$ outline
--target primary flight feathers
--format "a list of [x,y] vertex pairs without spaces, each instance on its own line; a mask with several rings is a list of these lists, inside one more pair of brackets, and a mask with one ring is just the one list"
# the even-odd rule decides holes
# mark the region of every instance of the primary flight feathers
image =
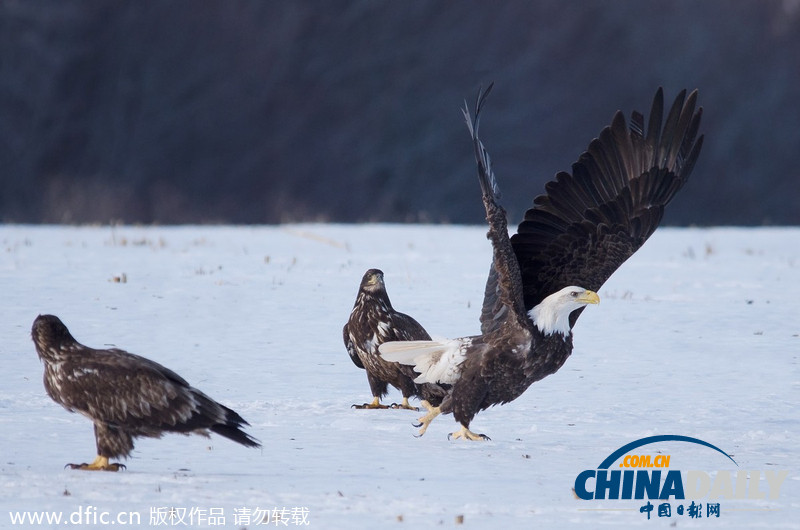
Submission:
[[422,434],[439,413],[452,413],[463,428],[452,436],[478,441],[487,437],[469,431],[470,420],[482,409],[514,400],[533,383],[558,370],[572,353],[572,328],[585,306],[600,302],[596,291],[652,235],[662,218],[664,209],[688,178],[700,153],[703,137],[697,137],[702,111],[696,108],[697,92],[680,92],[663,121],[663,91],[659,88],[655,95],[646,128],[642,114],[633,112],[629,128],[619,111],[572,167],[572,173],[561,172],[545,186],[545,194],[537,196],[514,235],[509,238],[505,211],[498,203],[498,187],[488,152],[479,136],[480,117],[492,86],[478,94],[473,118],[466,108],[464,113],[473,144],[493,255],[480,316],[481,335],[444,342],[385,343],[379,349],[383,357],[414,367],[420,381],[452,384],[440,406],[432,408],[420,421]]

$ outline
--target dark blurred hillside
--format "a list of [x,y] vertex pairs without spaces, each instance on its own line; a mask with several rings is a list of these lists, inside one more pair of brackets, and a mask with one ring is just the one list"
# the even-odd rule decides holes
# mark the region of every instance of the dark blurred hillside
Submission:
[[459,110],[465,97],[472,103],[479,85],[497,82],[482,122],[482,136],[492,156],[512,221],[517,221],[546,181],[573,162],[617,110],[648,110],[654,90],[662,84],[670,101],[680,88],[699,88],[707,142],[691,181],[666,214],[670,224],[800,224],[800,2],[796,0],[543,1],[535,2],[321,2],[0,0],[0,222],[150,222],[413,221],[483,222],[482,207],[469,138]]

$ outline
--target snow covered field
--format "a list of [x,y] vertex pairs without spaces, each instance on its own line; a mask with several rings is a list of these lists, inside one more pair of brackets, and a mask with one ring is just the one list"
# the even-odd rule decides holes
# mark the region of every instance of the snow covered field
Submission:
[[[102,513],[119,526],[139,518],[139,527],[240,528],[280,527],[343,528],[569,528],[587,527],[800,528],[800,316],[800,229],[662,229],[600,289],[601,305],[587,308],[575,329],[575,352],[560,372],[536,384],[515,402],[479,413],[471,427],[493,438],[487,443],[449,442],[446,435],[457,427],[451,416],[437,417],[424,437],[417,439],[412,423],[420,414],[401,410],[366,411],[349,408],[370,399],[365,373],[352,364],[342,344],[341,329],[350,312],[362,274],[369,267],[384,269],[388,292],[396,308],[417,318],[435,338],[475,334],[491,252],[482,227],[314,224],[273,227],[0,227],[0,528],[11,527],[18,512],[53,512],[79,528],[99,527]],[[214,398],[239,411],[251,424],[249,432],[263,442],[263,450],[246,449],[223,438],[169,435],[160,440],[140,439],[126,472],[98,473],[64,470],[64,463],[91,461],[96,454],[91,423],[80,415],[68,413],[45,396],[41,366],[30,338],[30,325],[39,313],[57,314],[81,343],[96,347],[114,345],[159,361]],[[764,470],[789,471],[777,499],[720,499],[721,515],[694,519],[673,512],[670,518],[640,513],[640,500],[577,500],[572,490],[579,472],[594,468],[615,449],[642,437],[662,434],[696,437],[719,447],[736,459],[739,469],[716,452],[690,444],[671,442],[640,449],[640,454],[671,454],[670,468],[682,470],[761,470],[760,490],[767,492]],[[31,528],[59,527],[57,523],[30,524]],[[387,401],[401,398],[393,389]],[[274,516],[286,508],[277,526]]]

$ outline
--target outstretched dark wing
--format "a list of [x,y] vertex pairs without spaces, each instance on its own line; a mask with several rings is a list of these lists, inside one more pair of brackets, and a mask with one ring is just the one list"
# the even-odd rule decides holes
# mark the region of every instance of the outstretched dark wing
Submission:
[[493,248],[493,260],[487,281],[481,315],[481,332],[486,334],[511,320],[525,321],[522,294],[522,284],[516,256],[509,239],[505,210],[497,204],[496,200],[499,196],[499,189],[491,167],[491,161],[488,153],[478,136],[480,113],[487,97],[492,88],[493,84],[484,91],[479,91],[475,107],[475,116],[472,120],[466,103],[463,112],[473,142],[479,178],[489,231],[487,237],[491,240]]
[[[703,108],[695,110],[697,91],[693,91],[687,98],[685,89],[677,96],[662,129],[663,93],[660,87],[654,98],[646,131],[642,114],[633,111],[629,130],[621,112],[616,113],[610,126],[606,127],[572,167],[572,174],[561,172],[546,187],[546,195],[537,196],[511,240],[522,275],[525,308],[529,310],[549,295],[568,285],[577,285],[596,291],[653,233],[662,219],[664,208],[688,179],[701,148],[703,137],[696,138]],[[581,312],[577,311],[572,316],[572,325]]]

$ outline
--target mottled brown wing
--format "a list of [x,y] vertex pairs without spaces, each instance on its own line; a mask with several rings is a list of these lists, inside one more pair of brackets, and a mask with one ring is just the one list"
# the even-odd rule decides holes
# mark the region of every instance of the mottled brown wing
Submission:
[[343,331],[343,340],[346,347],[348,353],[350,357],[353,362],[358,368],[365,369],[365,368],[358,355],[357,350],[351,339],[350,334],[349,323],[344,326]]
[[60,401],[67,407],[81,412],[93,419],[123,427],[164,429],[169,430],[186,423],[209,406],[194,393],[186,381],[170,370],[148,359],[119,350],[96,350],[80,345],[74,351],[64,370],[71,371],[71,377],[60,380]]
[[[662,129],[663,93],[660,87],[654,97],[646,132],[642,114],[633,112],[629,129],[621,112],[616,113],[610,126],[605,128],[573,165],[571,173],[562,172],[546,185],[546,194],[536,197],[532,208],[528,210],[511,241],[521,269],[525,307],[528,311],[549,295],[568,285],[577,285],[596,291],[653,233],[661,221],[665,207],[688,179],[701,148],[703,137],[697,137],[702,108],[695,110],[697,94],[696,89],[687,98],[685,89],[677,96]],[[580,312],[573,313],[572,325]]]
[[399,341],[431,340],[430,336],[423,326],[410,316],[399,312],[394,312],[392,316],[392,331],[395,337],[390,340]]

